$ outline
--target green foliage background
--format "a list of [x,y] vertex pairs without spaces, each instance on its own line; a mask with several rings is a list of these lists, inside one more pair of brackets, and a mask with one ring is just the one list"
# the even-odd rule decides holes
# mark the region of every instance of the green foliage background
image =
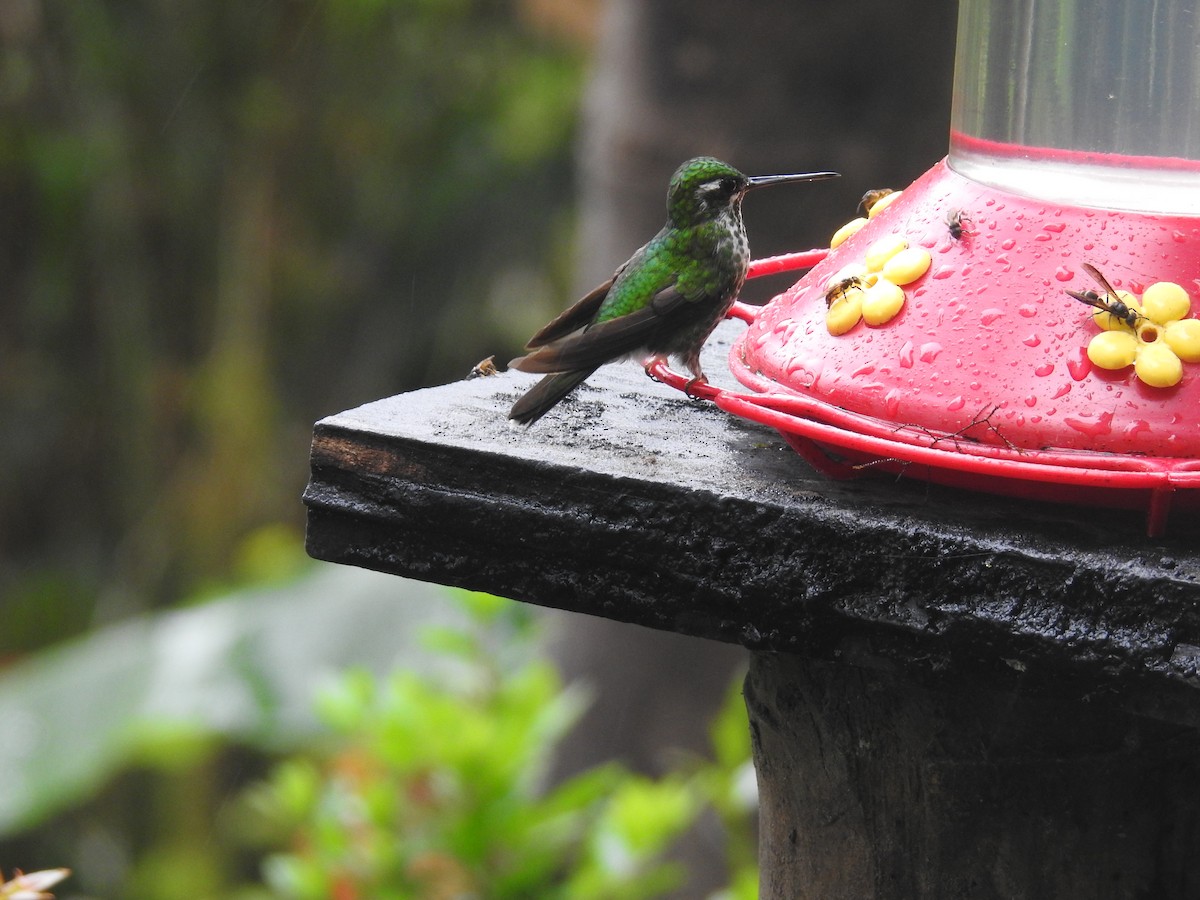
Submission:
[[316,417],[401,390],[461,376],[480,358],[513,346],[558,302],[571,265],[570,157],[586,50],[566,13],[589,14],[572,2],[553,14],[518,0],[5,0],[0,7],[0,509],[0,647],[13,653],[41,646],[225,579],[249,534],[278,522],[299,529],[307,443]]

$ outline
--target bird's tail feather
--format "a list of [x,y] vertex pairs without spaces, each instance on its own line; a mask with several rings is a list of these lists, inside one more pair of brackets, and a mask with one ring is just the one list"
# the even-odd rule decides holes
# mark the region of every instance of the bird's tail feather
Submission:
[[508,414],[509,419],[523,425],[531,425],[557,404],[595,371],[595,368],[550,374],[543,378],[515,403]]

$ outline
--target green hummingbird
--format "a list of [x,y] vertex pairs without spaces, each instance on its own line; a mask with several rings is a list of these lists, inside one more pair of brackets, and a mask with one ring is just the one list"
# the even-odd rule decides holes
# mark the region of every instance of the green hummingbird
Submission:
[[831,172],[749,177],[717,158],[699,157],[684,162],[672,175],[667,196],[668,223],[611,276],[535,334],[525,347],[533,352],[510,361],[509,368],[546,375],[514,404],[507,418],[528,426],[539,419],[593,373],[600,365],[638,355],[646,363],[676,356],[698,382],[706,380],[698,359],[704,342],[731,307],[744,282],[750,258],[740,205],[747,191],[774,184],[821,180],[839,176]]

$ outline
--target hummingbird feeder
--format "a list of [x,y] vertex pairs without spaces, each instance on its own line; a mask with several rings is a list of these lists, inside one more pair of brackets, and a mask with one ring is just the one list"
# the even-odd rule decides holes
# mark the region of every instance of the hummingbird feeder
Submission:
[[[1200,507],[1200,67],[1196,66],[1200,11],[1185,1],[1125,5],[1107,17],[1078,0],[962,1],[960,11],[949,155],[902,192],[864,199],[870,213],[847,224],[825,249],[755,262],[749,276],[812,266],[800,281],[760,310],[739,305],[733,313],[751,323],[729,355],[732,372],[750,391],[741,394],[701,384],[687,387],[733,414],[773,426],[815,467],[833,477],[853,477],[881,469],[964,488],[1060,502],[1147,510],[1149,533],[1163,533],[1169,507]],[[685,380],[659,368],[654,375],[683,388]]]

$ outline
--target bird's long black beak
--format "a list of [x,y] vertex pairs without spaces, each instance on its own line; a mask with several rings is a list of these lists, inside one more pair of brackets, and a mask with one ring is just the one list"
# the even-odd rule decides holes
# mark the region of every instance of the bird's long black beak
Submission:
[[841,173],[825,171],[811,173],[756,176],[748,178],[747,190],[752,190],[761,187],[784,183],[824,180],[839,177]]

